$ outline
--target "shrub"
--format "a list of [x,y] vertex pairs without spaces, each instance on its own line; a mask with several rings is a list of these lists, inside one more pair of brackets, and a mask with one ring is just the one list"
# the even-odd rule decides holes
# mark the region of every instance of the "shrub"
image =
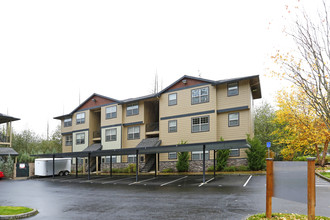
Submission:
[[168,169],[163,169],[162,172],[165,173],[173,173],[174,171],[174,169],[170,168],[166,168]]
[[248,158],[248,165],[249,169],[254,171],[257,170],[261,170],[265,169],[266,165],[265,155],[266,155],[267,150],[265,146],[262,146],[261,141],[255,137],[251,139],[248,135],[247,140],[251,147],[247,150],[246,151]]
[[[180,172],[187,172],[189,168],[189,153],[187,152],[179,152],[178,155],[178,160],[176,166],[176,167],[179,173]],[[182,141],[178,144],[180,145],[187,144],[187,141],[180,140]]]
[[228,149],[226,150],[218,150],[217,152],[217,156],[216,160],[217,158],[216,170],[218,171],[222,171],[227,165],[227,161],[229,156],[230,150]]
[[128,172],[131,173],[136,172],[136,164],[129,164],[128,168]]
[[4,161],[5,160],[0,160],[0,169],[4,174],[7,177],[11,177],[13,176],[14,162],[12,158],[10,157],[12,156],[8,156],[6,160]]
[[214,165],[210,166],[207,168],[207,172],[213,172],[214,170],[214,166],[212,166]]
[[232,172],[236,171],[236,167],[234,166],[230,166],[228,167],[224,167],[223,171],[228,172]]

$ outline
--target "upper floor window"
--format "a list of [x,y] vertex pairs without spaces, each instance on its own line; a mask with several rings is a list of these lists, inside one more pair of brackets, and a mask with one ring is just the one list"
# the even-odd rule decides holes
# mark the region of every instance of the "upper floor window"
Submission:
[[177,103],[177,93],[171,93],[173,94],[169,94],[168,97],[168,105],[170,106],[178,104]]
[[72,135],[68,135],[66,136],[65,137],[65,146],[72,146]]
[[209,87],[202,87],[204,88],[194,89],[193,88],[191,95],[192,93],[192,102],[190,103],[195,104],[204,103],[209,102]]
[[[202,160],[203,158],[203,151],[193,151],[192,154],[192,160]],[[209,157],[209,152],[207,151],[205,151],[205,159],[207,159],[208,161]]]
[[117,116],[117,106],[110,106],[112,107],[107,107],[106,110],[106,119],[116,118]]
[[227,86],[227,96],[234,96],[239,94],[238,86],[238,82],[234,82],[232,83],[228,83]]
[[128,127],[128,140],[139,139],[140,139],[140,126],[136,126],[132,127]]
[[168,132],[177,132],[177,120],[171,120],[169,121],[168,122]]
[[77,146],[79,144],[85,144],[85,133],[79,133],[77,134],[76,135],[76,142]]
[[113,129],[106,129],[105,132],[105,137],[107,142],[110,141],[116,141],[117,139],[117,129],[115,128],[111,128]]
[[132,104],[127,104],[126,113],[127,116],[136,115],[140,114],[139,113],[139,107],[138,103],[134,103]]
[[72,126],[72,119],[70,118],[66,118],[68,119],[64,119],[64,127],[68,127]]
[[239,114],[237,111],[236,113],[232,113],[228,114],[228,126],[231,127],[235,126],[239,126]]
[[84,112],[82,113],[77,113],[76,118],[76,124],[84,124],[85,122],[85,113]]
[[195,132],[202,132],[209,131],[209,116],[204,116],[200,117],[192,118],[192,130],[193,134]]

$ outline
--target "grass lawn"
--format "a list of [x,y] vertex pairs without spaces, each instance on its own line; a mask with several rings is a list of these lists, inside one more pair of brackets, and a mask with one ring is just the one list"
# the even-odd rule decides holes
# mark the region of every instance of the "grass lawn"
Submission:
[[4,206],[0,206],[0,215],[15,215],[29,212],[33,210],[33,209],[25,207],[20,207]]
[[330,172],[321,172],[320,174],[328,178],[330,178]]
[[[271,220],[306,220],[308,219],[306,215],[292,214],[274,213],[273,212]],[[263,214],[257,214],[249,217],[247,220],[267,220],[265,213],[261,213]],[[316,216],[315,219],[318,220],[330,220],[330,218],[328,217]]]

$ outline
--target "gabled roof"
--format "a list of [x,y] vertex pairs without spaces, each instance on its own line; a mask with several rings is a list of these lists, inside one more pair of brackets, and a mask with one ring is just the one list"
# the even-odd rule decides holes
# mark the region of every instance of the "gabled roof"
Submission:
[[9,122],[14,121],[20,120],[21,119],[10,116],[0,113],[0,124]]
[[[91,102],[96,101],[95,97],[99,97],[100,99],[107,100],[114,103],[121,103],[121,101],[116,99],[105,96],[95,93],[94,93],[89,97],[82,103],[71,112],[71,113],[64,115],[56,117],[53,118],[56,119],[61,119],[65,118],[70,117],[76,112],[79,110],[90,108],[92,107],[85,106],[89,103],[87,102]],[[101,103],[99,104],[95,102],[95,103],[92,108],[96,108],[105,105]]]

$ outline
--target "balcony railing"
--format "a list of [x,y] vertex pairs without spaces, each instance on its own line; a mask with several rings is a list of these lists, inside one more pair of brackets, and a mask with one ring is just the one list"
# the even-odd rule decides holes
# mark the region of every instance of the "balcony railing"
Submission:
[[160,131],[159,130],[159,122],[153,122],[155,123],[150,123],[146,125],[146,132]]
[[5,135],[6,134],[0,133],[0,142],[5,143],[9,143],[10,141],[10,137]]
[[100,138],[101,136],[101,131],[94,131],[93,134],[93,138]]

